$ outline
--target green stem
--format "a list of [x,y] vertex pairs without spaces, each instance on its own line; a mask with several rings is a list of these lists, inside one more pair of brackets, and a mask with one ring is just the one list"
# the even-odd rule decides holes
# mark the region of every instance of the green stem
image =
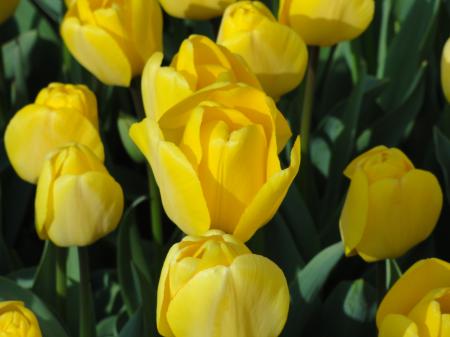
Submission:
[[[163,242],[163,236],[161,216],[161,201],[158,187],[156,183],[154,175],[151,168],[147,165],[148,186],[150,198],[149,197],[150,205],[150,213],[152,234],[155,242],[161,245]],[[145,111],[143,106],[142,99],[140,83],[140,78],[135,78],[132,82],[130,89],[132,99],[135,111],[138,117],[142,119],[145,118]]]
[[377,297],[378,303],[381,303],[382,299],[384,298],[386,286],[386,262],[384,260],[376,262],[376,283]]
[[382,78],[384,77],[388,44],[387,38],[388,34],[389,23],[390,15],[392,4],[391,0],[385,0],[382,4],[382,16],[380,32],[379,36],[378,57],[378,61],[377,78]]
[[95,317],[94,306],[90,276],[89,265],[88,248],[84,247],[79,247],[78,250],[79,263],[80,279],[80,299],[79,316],[80,322],[79,337],[96,337],[95,322]]
[[302,139],[302,154],[307,155],[308,153],[310,137],[310,133],[312,114],[314,102],[314,93],[316,77],[316,72],[317,64],[319,53],[319,47],[310,47],[309,60],[308,68],[306,78],[306,84],[304,94],[303,104],[301,114],[300,131],[300,135]]
[[161,203],[159,191],[158,187],[156,183],[154,175],[150,167],[147,165],[148,185],[149,185],[150,199],[151,224],[152,234],[155,241],[156,242],[161,245],[163,244],[163,236],[161,216]]
[[66,267],[67,249],[65,248],[56,247],[56,283],[57,305],[61,317],[65,318],[66,310],[66,306],[67,286]]

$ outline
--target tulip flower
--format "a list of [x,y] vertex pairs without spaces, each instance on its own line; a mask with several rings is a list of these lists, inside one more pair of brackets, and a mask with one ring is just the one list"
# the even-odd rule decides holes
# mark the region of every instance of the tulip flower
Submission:
[[86,246],[113,231],[117,226],[123,211],[124,199],[121,187],[110,175],[104,166],[101,160],[97,158],[93,152],[83,145],[73,144],[51,153],[45,163],[38,181],[35,203],[36,221],[36,229],[41,239],[50,240],[56,245],[61,247],[76,246]]
[[398,149],[378,146],[354,159],[346,169],[344,173],[351,181],[350,186],[340,218],[340,230],[342,239],[345,245],[346,256],[358,254],[367,262],[399,257],[414,246],[427,238],[433,230],[438,220],[441,211],[443,200],[442,192],[438,181],[434,175],[427,171],[416,169],[406,155]]
[[450,336],[450,264],[440,259],[427,259],[415,263],[394,285],[389,291],[381,303],[376,318],[379,331],[379,337],[423,337],[430,336],[443,337]]
[[162,50],[162,13],[157,0],[139,0],[127,1],[115,0],[98,2],[93,0],[77,0],[70,5],[61,26],[61,34],[66,45],[74,57],[88,70],[102,82],[109,85],[129,86],[133,76],[140,75],[147,60],[154,52]]
[[303,39],[308,45],[327,46],[333,45],[339,42],[356,38],[365,31],[373,19],[375,7],[374,0],[281,0],[278,13],[280,22],[293,28]]
[[213,18],[222,15],[222,14],[226,7],[237,0],[176,0],[178,1],[170,0],[159,0],[160,4],[169,15],[179,18],[186,19],[191,19],[204,20]]
[[216,82],[241,82],[255,87],[260,88],[259,82],[239,56],[233,54],[223,47],[216,44],[207,37],[199,35],[192,35],[182,43],[177,54],[173,59],[169,67],[161,67],[163,57],[162,53],[155,53],[148,61],[142,77],[142,93],[146,115],[158,119],[163,113],[188,96],[201,89]]
[[187,234],[201,235],[211,228],[220,229],[235,236],[245,242],[253,235],[255,231],[269,221],[274,215],[299,169],[300,161],[299,138],[295,143],[291,152],[291,165],[282,171],[277,153],[282,150],[290,136],[290,130],[286,121],[271,99],[262,91],[246,85],[221,83],[206,88],[190,96],[163,114],[158,121],[148,117],[143,121],[132,125],[130,132],[131,137],[150,163],[160,190],[164,208],[170,219]]
[[57,148],[71,142],[76,142],[88,146],[102,161],[104,157],[104,149],[97,128],[98,121],[96,100],[94,95],[87,87],[80,85],[66,85],[53,83],[39,93],[34,103],[26,106],[16,113],[9,123],[5,132],[5,145],[7,154],[14,169],[21,178],[31,183],[35,183],[40,173],[47,154]]
[[157,325],[159,333],[166,337],[178,336],[189,337],[207,336],[224,337],[275,337],[280,335],[286,321],[289,307],[289,292],[285,276],[279,267],[267,258],[251,253],[247,247],[232,236],[213,229],[202,237],[186,237],[171,248],[167,256],[162,270],[158,288],[157,307]]
[[42,335],[37,318],[32,311],[25,307],[24,303],[19,301],[5,301],[0,303],[0,336],[9,337],[9,336],[20,337],[42,337]]
[[308,57],[306,45],[297,33],[285,25],[278,23],[268,8],[262,3],[258,1],[240,1],[227,8],[224,14],[217,39],[217,43],[224,46],[232,52],[241,56],[247,63],[252,71],[258,78],[266,92],[276,99],[298,86],[304,77]]
[[4,22],[10,17],[13,15],[19,3],[19,0],[1,0],[0,3],[0,24]]
[[446,43],[442,54],[441,67],[441,78],[442,86],[444,93],[445,96],[448,102],[450,102],[450,39],[448,39]]

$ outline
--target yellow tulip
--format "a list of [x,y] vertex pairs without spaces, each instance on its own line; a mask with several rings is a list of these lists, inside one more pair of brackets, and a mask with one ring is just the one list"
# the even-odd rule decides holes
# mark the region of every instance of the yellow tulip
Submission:
[[300,162],[299,138],[295,143],[291,153],[291,166],[282,171],[277,154],[285,145],[290,135],[290,130],[286,121],[271,99],[263,92],[247,85],[221,83],[204,89],[189,97],[170,109],[157,121],[148,117],[144,121],[131,125],[130,136],[149,161],[160,189],[163,205],[170,219],[187,234],[201,235],[211,228],[220,229],[235,236],[245,242],[262,226],[272,218],[284,197],[299,168]]
[[77,144],[73,144],[56,151],[50,155],[45,163],[38,181],[35,203],[36,221],[36,228],[40,239],[49,239],[55,244],[62,247],[73,246],[84,246],[92,243],[114,230],[117,226],[123,210],[123,193],[121,187],[109,174],[101,161],[87,147]]
[[180,18],[188,19],[192,19],[203,20],[208,19],[222,15],[222,14],[226,7],[237,0],[176,0],[178,1],[170,0],[159,0],[160,4],[169,15]]
[[43,337],[39,326],[39,322],[33,312],[26,308],[23,302],[17,301],[5,301],[0,303],[0,336],[5,337]]
[[346,169],[344,173],[351,181],[350,186],[341,215],[340,224],[340,231],[345,247],[346,255],[358,254],[366,261],[371,262],[388,258],[395,258],[402,255],[411,248],[428,237],[434,229],[441,211],[443,199],[442,192],[438,181],[434,175],[427,171],[416,169],[406,155],[398,149],[378,146],[354,159]]
[[102,1],[86,0],[76,0],[68,9],[61,26],[61,34],[68,49],[79,62],[102,82],[109,85],[129,86],[133,76],[141,74],[146,61],[154,52],[162,50],[162,13],[157,0],[131,0],[127,1],[119,0]]
[[308,45],[329,46],[345,40],[350,40],[356,38],[365,31],[373,19],[375,7],[374,0],[281,0],[279,10],[279,18],[280,22],[293,28],[303,39]]
[[1,0],[0,3],[0,24],[4,22],[10,17],[13,15],[19,3],[19,0]]
[[223,47],[216,44],[207,37],[198,35],[192,35],[182,43],[177,54],[173,59],[169,67],[161,67],[163,57],[162,53],[156,53],[150,58],[145,67],[142,78],[142,93],[146,115],[158,119],[166,111],[180,101],[197,91],[216,82],[241,82],[255,87],[260,88],[259,82],[239,56],[233,54]]
[[97,108],[95,96],[87,87],[79,85],[66,85],[54,83],[40,92],[37,97],[35,103],[26,106],[16,113],[9,123],[5,132],[5,145],[7,154],[14,169],[21,178],[31,183],[35,183],[41,171],[46,155],[53,150],[70,142],[76,142],[88,146],[102,161],[104,157],[104,150],[97,129]]
[[448,102],[450,102],[450,39],[448,39],[445,45],[442,56],[441,65],[441,80],[444,93],[445,96]]
[[450,264],[444,261],[437,259],[426,259],[416,263],[398,280],[387,294],[381,303],[377,313],[377,325],[379,329],[379,337],[445,337],[450,336]]
[[275,337],[280,335],[286,321],[289,307],[289,292],[285,276],[279,267],[267,258],[251,253],[247,247],[232,236],[219,231],[209,231],[204,237],[186,237],[171,248],[167,256],[162,270],[158,288],[157,307],[157,324],[159,333],[165,337],[195,337],[204,336],[227,337]]
[[268,94],[276,99],[298,86],[304,77],[308,57],[306,45],[295,31],[284,25],[278,23],[268,8],[262,3],[258,1],[240,1],[226,8],[221,24],[217,40],[218,44],[223,45],[232,52],[242,56],[261,83],[264,89]]

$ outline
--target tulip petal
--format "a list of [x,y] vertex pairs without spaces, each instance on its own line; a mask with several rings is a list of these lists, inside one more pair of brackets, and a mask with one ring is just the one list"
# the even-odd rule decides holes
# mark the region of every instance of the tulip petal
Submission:
[[232,275],[236,298],[239,305],[238,310],[242,311],[238,317],[247,317],[246,323],[240,323],[246,326],[245,333],[239,336],[270,337],[275,337],[280,335],[287,318],[290,300],[288,286],[282,270],[274,263],[265,257],[249,254],[238,256],[230,267]]
[[358,156],[349,163],[344,172],[344,175],[348,178],[352,178],[353,175],[356,170],[360,164],[362,162],[375,155],[384,151],[388,150],[387,146],[381,145],[373,148],[369,150]]
[[341,215],[340,222],[339,222],[341,238],[345,245],[345,254],[348,256],[353,254],[356,247],[361,240],[364,232],[367,221],[369,202],[369,186],[367,177],[362,170],[357,170],[353,175]]
[[132,68],[124,52],[113,38],[105,31],[93,25],[81,25],[80,21],[73,17],[66,17],[63,21],[61,27],[61,33],[65,43],[70,51],[79,62],[102,82],[109,85],[116,85],[128,87],[131,81],[132,75]]
[[104,150],[98,132],[88,119],[80,114],[75,110],[54,111],[42,106],[33,104],[27,106],[18,112],[11,120],[5,132],[5,145],[8,156],[11,163],[18,175],[23,179],[31,183],[35,183],[41,171],[46,156],[55,149],[68,143],[75,142],[85,145],[93,151],[100,160],[104,161]]
[[410,319],[405,316],[396,314],[390,314],[385,317],[381,326],[378,337],[419,337],[418,329],[415,323]]
[[262,126],[253,124],[231,132],[228,125],[222,121],[215,121],[203,126],[202,135],[202,143],[204,147],[204,157],[199,168],[199,174],[202,178],[201,183],[211,218],[211,226],[222,230],[228,233],[232,233],[246,206],[254,197],[266,180],[266,174],[260,167],[265,167],[267,159],[267,141]]
[[221,15],[225,8],[236,0],[223,0],[219,1],[215,0],[179,0],[175,1],[171,0],[160,0],[160,4],[169,15],[179,18],[184,18],[198,20],[204,20],[213,18]]
[[298,172],[300,165],[300,137],[297,138],[291,152],[291,163],[289,167],[270,177],[267,181],[257,193],[253,200],[248,205],[241,217],[238,224],[235,229],[234,234],[237,238],[244,242],[250,239],[253,234],[262,226],[268,222],[273,217],[284,198],[293,180]]
[[80,176],[74,176],[70,175],[59,177],[54,183],[53,195],[54,215],[52,222],[48,224],[47,231],[48,236],[56,245],[64,247],[73,246],[83,246],[91,244],[100,238],[111,232],[117,227],[123,210],[124,202],[122,189],[118,183],[108,174],[97,172],[90,172]]
[[[329,46],[341,41],[353,39],[362,33],[368,26],[372,20],[374,15],[375,5],[373,0],[334,0],[332,4],[328,1],[320,0],[292,0],[289,10],[289,23],[292,28],[299,33],[305,42],[309,45]],[[280,9],[281,13],[285,13],[286,9]]]
[[437,259],[425,259],[416,263],[398,280],[387,294],[381,303],[377,313],[377,326],[379,327],[387,315],[392,313],[395,314],[408,315],[412,308],[433,289],[449,287],[450,281],[450,264],[444,261]]
[[159,120],[164,113],[179,102],[193,93],[188,83],[185,78],[171,67],[160,67],[163,59],[163,54],[159,52],[155,52],[147,62],[142,75],[142,94],[145,111],[147,116],[154,119]]
[[[363,259],[370,261],[401,256],[411,247],[426,239],[434,229],[441,211],[443,199],[442,192],[436,177],[429,172],[415,169],[410,171],[401,179],[386,179],[375,182],[369,187],[369,208],[368,219],[363,236],[356,249]],[[428,207],[423,207],[424,203]]]
[[[271,261],[261,256],[248,254],[237,257],[229,268],[222,266],[207,269],[195,275],[176,295],[169,305],[167,316],[174,335],[189,337],[207,336],[226,337],[232,336],[239,337],[275,337],[279,335],[285,323],[289,306],[289,292],[285,278],[281,270]],[[242,321],[236,319],[242,317]]]
[[440,306],[438,302],[425,297],[424,299],[417,304],[409,314],[408,317],[418,324],[419,336],[426,337],[439,337],[440,328],[441,324],[441,315]]
[[439,337],[445,337],[450,336],[450,314],[443,314],[441,317],[441,326],[440,333]]
[[135,124],[130,128],[130,136],[135,143],[150,163],[161,193],[161,197],[164,208],[169,218],[183,230],[186,234],[198,235],[207,231],[210,226],[210,217],[199,179],[198,178],[194,169],[186,157],[182,152],[175,144],[165,141],[157,123],[149,118],[147,118],[143,121]]
[[443,50],[441,62],[441,82],[444,93],[444,95],[449,103],[450,101],[450,38],[446,43]]
[[35,218],[36,230],[40,239],[45,240],[49,239],[46,230],[45,225],[48,224],[49,220],[53,218],[53,207],[49,206],[53,204],[53,184],[56,175],[50,162],[51,161],[46,161],[43,166],[43,168],[38,180],[37,185],[35,201]]

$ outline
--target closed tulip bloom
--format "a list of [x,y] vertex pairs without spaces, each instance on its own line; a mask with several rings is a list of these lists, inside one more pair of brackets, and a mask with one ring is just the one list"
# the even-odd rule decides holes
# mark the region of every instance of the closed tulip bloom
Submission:
[[122,214],[124,201],[121,187],[111,176],[103,165],[102,161],[97,158],[93,152],[83,145],[73,144],[54,152],[46,161],[38,181],[35,203],[36,219],[36,228],[40,238],[50,240],[55,244],[62,247],[75,246],[86,246],[113,231],[117,226]]
[[427,259],[418,262],[411,267],[394,285],[389,291],[381,303],[376,318],[379,331],[379,337],[445,337],[450,336],[450,264],[440,259]]
[[157,325],[159,333],[165,337],[195,337],[204,336],[227,337],[275,337],[280,335],[286,321],[289,307],[289,292],[285,276],[279,267],[267,258],[251,253],[247,247],[230,235],[215,230],[207,232],[204,237],[186,237],[171,248],[167,256],[162,270],[158,288],[157,309]]
[[303,39],[308,45],[329,46],[345,40],[351,40],[357,37],[365,31],[373,19],[375,7],[374,0],[281,0],[279,10],[279,18],[280,22],[293,28]]
[[5,145],[7,154],[14,169],[21,178],[31,183],[35,183],[40,173],[47,154],[57,148],[71,142],[76,142],[88,146],[102,161],[104,157],[104,149],[97,128],[98,121],[96,100],[94,95],[87,87],[80,85],[66,85],[53,83],[39,93],[34,103],[26,106],[16,113],[9,123],[5,132]]
[[0,303],[0,336],[5,337],[43,337],[39,326],[39,323],[34,313],[25,307],[23,302],[17,301],[5,301]]
[[169,15],[179,18],[190,19],[204,20],[216,17],[222,15],[222,14],[226,7],[237,0],[176,0],[178,1],[170,0],[159,0],[160,4]]
[[129,86],[133,76],[140,75],[147,60],[154,52],[162,50],[162,13],[157,0],[131,0],[127,1],[119,0],[100,1],[90,0],[76,0],[70,4],[61,26],[61,33],[65,43],[72,55],[87,69],[102,82],[109,85]]
[[271,99],[263,92],[252,87],[236,84],[222,84],[209,87],[189,97],[169,110],[157,121],[151,118],[135,124],[130,128],[130,136],[149,161],[160,189],[163,206],[170,219],[187,234],[201,235],[211,228],[231,233],[244,242],[250,238],[256,230],[269,221],[276,212],[297,172],[300,164],[299,138],[294,144],[291,154],[291,165],[285,169],[281,169],[278,153],[285,145],[290,135],[290,130],[286,121]]
[[0,3],[0,24],[4,22],[10,17],[13,15],[19,3],[19,0],[1,0]]
[[243,60],[238,56],[233,54],[223,47],[218,45],[208,38],[200,35],[191,35],[188,39],[184,40],[177,54],[168,67],[161,67],[163,57],[162,53],[155,53],[148,61],[142,77],[142,93],[146,115],[153,118],[159,119],[162,114],[177,103],[200,89],[217,82],[241,82],[255,87],[260,88],[258,80],[251,72]]
[[441,80],[444,93],[445,96],[448,102],[450,102],[450,38],[446,43],[443,51],[441,63]]
[[365,260],[369,262],[390,258],[395,258],[400,256],[417,244],[426,239],[434,229],[441,211],[443,199],[442,192],[438,181],[434,175],[427,171],[416,169],[406,155],[398,149],[378,146],[354,159],[346,169],[344,173],[351,181],[350,186],[340,218],[340,231],[345,247],[346,255],[358,254]]
[[218,44],[223,45],[232,52],[242,56],[252,71],[256,74],[264,89],[270,96],[277,98],[297,87],[303,79],[308,57],[306,45],[297,33],[288,27],[277,22],[275,18],[267,7],[259,1],[240,1],[226,8],[221,24],[217,40]]

